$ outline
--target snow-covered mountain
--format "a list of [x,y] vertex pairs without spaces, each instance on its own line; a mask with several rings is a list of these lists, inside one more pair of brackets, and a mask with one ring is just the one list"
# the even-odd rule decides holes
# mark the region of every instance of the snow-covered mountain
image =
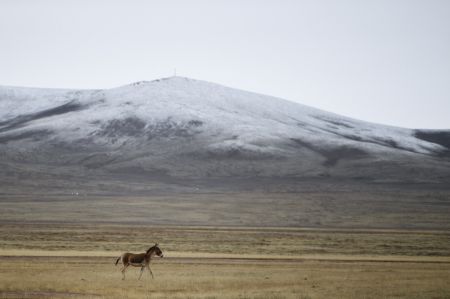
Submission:
[[356,120],[277,98],[225,87],[217,84],[180,77],[172,77],[153,81],[145,81],[107,90],[73,90],[0,87],[0,175],[4,185],[33,173],[39,176],[56,175],[62,171],[76,177],[95,174],[99,177],[133,177],[152,181],[162,177],[174,179],[233,178],[291,178],[322,177],[394,181],[446,181],[450,174],[450,130],[416,130],[393,127]]

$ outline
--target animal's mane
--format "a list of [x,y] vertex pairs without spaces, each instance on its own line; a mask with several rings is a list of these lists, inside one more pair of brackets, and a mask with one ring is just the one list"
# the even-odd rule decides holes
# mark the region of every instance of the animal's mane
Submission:
[[153,245],[153,246],[149,248],[146,252],[148,255],[149,252],[157,247],[157,245]]

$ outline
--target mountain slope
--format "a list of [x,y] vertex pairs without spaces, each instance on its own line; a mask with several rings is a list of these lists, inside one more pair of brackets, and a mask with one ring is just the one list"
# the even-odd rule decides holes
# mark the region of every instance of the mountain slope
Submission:
[[83,178],[102,180],[158,181],[164,179],[173,183],[191,179],[238,178],[311,178],[320,177],[354,179],[373,181],[415,181],[442,182],[448,179],[450,172],[450,130],[415,130],[385,126],[352,119],[280,99],[234,89],[211,83],[180,77],[173,77],[149,82],[140,82],[108,90],[63,90],[5,87],[0,87],[0,176],[4,185],[26,179],[47,176],[48,180],[42,184],[59,185],[62,173],[81,185],[86,183]]

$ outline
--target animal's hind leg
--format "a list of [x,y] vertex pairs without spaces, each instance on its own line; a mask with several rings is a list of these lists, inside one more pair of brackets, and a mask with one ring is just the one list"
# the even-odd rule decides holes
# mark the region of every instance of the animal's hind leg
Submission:
[[124,266],[121,271],[123,276],[122,280],[125,280],[125,272],[128,266],[129,265],[124,265]]
[[140,274],[138,280],[140,280],[144,270],[144,266],[142,266],[140,272]]

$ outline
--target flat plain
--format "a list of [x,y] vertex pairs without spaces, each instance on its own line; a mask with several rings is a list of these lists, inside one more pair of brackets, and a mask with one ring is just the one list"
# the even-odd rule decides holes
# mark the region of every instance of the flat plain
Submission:
[[449,263],[403,262],[325,261],[313,260],[277,260],[233,259],[172,258],[155,261],[152,268],[155,275],[155,280],[146,275],[139,281],[137,268],[128,271],[126,280],[122,282],[120,272],[112,263],[113,259],[108,257],[2,257],[1,262],[1,295],[5,298],[131,298],[448,298],[450,294],[448,279],[450,268]]
[[[124,225],[105,225],[49,223],[9,224],[3,223],[0,230],[1,239],[0,262],[0,297],[7,298],[448,298],[450,294],[448,280],[450,276],[450,234],[442,231],[430,231],[330,229],[197,227],[181,227]],[[158,241],[165,254],[164,258],[155,260],[152,266],[155,278],[145,273],[142,280],[138,281],[139,268],[128,269],[125,282],[121,280],[120,267],[113,265],[116,259],[123,251],[142,252],[154,243]]]
[[[125,197],[117,196],[17,195],[0,197],[0,298],[303,298],[450,298],[450,231],[448,191],[368,192],[344,192],[227,193],[179,194]],[[154,279],[147,273],[138,281],[139,268],[128,269],[126,280],[122,281],[120,267],[113,264],[124,251],[143,252],[155,243],[159,243],[166,257],[153,260]]]

